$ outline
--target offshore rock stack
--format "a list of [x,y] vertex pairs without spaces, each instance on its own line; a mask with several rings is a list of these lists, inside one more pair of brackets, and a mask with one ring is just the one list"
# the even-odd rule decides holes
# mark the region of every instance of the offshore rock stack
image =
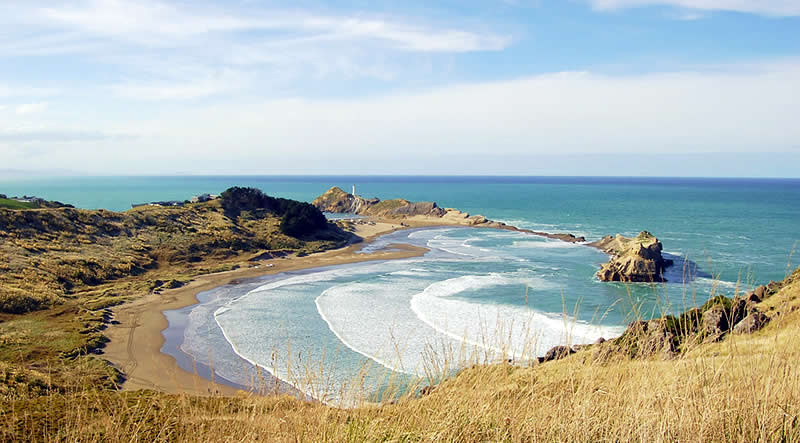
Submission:
[[673,264],[672,260],[664,259],[662,255],[662,244],[657,238],[647,231],[642,231],[636,238],[628,238],[618,234],[616,237],[609,236],[588,245],[602,250],[611,256],[611,260],[602,266],[596,275],[601,281],[630,282],[665,282],[663,275],[664,270]]

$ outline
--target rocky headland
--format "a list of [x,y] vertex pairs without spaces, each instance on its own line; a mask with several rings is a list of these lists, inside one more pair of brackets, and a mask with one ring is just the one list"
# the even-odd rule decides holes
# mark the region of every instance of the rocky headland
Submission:
[[311,203],[321,211],[330,213],[351,214],[400,222],[409,225],[445,225],[466,226],[501,229],[522,232],[573,243],[584,243],[586,238],[565,233],[548,233],[518,228],[502,222],[491,220],[482,215],[474,215],[452,208],[442,208],[435,202],[413,202],[403,199],[381,200],[377,198],[366,199],[361,196],[350,194],[338,187],[332,187]]
[[368,199],[361,196],[348,193],[338,187],[332,187],[313,201],[312,205],[324,212],[356,215],[400,223],[406,226],[420,226],[443,225],[494,228],[526,233],[567,242],[584,244],[602,250],[611,257],[608,263],[603,265],[597,275],[601,281],[612,282],[665,282],[663,275],[664,269],[672,265],[672,261],[662,256],[662,244],[656,237],[646,231],[642,231],[637,237],[629,238],[621,235],[607,236],[595,242],[587,243],[584,237],[566,233],[549,233],[520,228],[501,222],[491,220],[482,215],[474,215],[451,208],[442,208],[435,202],[412,202],[404,199],[382,200],[375,198]]
[[630,282],[665,282],[663,275],[664,270],[673,264],[672,260],[666,259],[662,256],[662,244],[655,236],[646,231],[642,231],[637,237],[629,238],[621,235],[607,236],[598,241],[586,244],[604,251],[611,256],[610,261],[602,266],[596,275],[601,281]]

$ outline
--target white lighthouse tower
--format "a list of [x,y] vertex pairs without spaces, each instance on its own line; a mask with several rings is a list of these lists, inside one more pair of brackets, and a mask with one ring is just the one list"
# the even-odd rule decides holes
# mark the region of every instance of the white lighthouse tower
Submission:
[[355,196],[356,194],[356,188],[354,183],[352,186],[352,195]]

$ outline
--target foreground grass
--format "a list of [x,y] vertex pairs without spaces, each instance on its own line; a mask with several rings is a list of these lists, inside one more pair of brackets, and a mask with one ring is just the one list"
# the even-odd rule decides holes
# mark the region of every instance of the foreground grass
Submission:
[[800,441],[800,345],[800,278],[764,303],[761,308],[773,318],[768,326],[753,335],[730,335],[718,343],[700,343],[678,357],[633,359],[621,354],[599,358],[599,348],[590,348],[565,359],[528,368],[507,365],[477,366],[464,370],[423,397],[407,396],[392,404],[368,405],[352,409],[340,409],[284,396],[197,397],[146,392],[116,392],[87,388],[3,402],[0,406],[0,437],[8,440],[59,441],[549,441],[558,440],[597,441]]

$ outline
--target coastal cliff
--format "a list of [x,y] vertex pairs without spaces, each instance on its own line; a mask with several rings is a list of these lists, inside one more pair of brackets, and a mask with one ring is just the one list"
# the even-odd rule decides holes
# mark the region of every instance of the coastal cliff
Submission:
[[351,214],[393,220],[422,226],[429,225],[450,225],[492,228],[523,232],[572,243],[584,242],[586,238],[562,233],[547,233],[518,228],[502,222],[491,220],[482,215],[474,215],[452,208],[440,208],[436,202],[413,202],[403,199],[381,200],[377,198],[366,199],[360,196],[348,193],[337,187],[332,187],[311,203],[321,211],[330,213]]
[[620,235],[614,236],[607,236],[593,243],[587,243],[584,237],[566,233],[550,233],[518,228],[501,222],[493,221],[481,215],[474,215],[451,208],[442,209],[434,202],[413,202],[403,199],[396,199],[383,201],[377,198],[366,199],[361,196],[348,193],[338,187],[332,187],[313,201],[312,205],[324,212],[356,215],[401,221],[405,224],[432,225],[450,225],[494,228],[527,233],[570,243],[583,244],[602,250],[611,256],[609,262],[603,265],[597,275],[600,280],[610,282],[665,282],[663,272],[666,267],[672,265],[672,261],[662,257],[662,243],[648,231],[642,231],[636,238],[628,238]]
[[332,187],[312,202],[320,211],[334,213],[348,213],[366,216],[385,217],[429,216],[436,217],[443,217],[448,212],[441,208],[434,202],[413,202],[403,199],[397,199],[382,201],[378,198],[366,199],[360,196],[347,193],[338,187]]
[[673,264],[671,260],[664,259],[662,255],[662,244],[657,238],[647,231],[642,231],[636,238],[628,238],[618,234],[616,237],[610,235],[587,245],[600,249],[611,256],[610,261],[602,266],[597,275],[601,281],[631,282],[665,282],[663,275],[664,269]]

